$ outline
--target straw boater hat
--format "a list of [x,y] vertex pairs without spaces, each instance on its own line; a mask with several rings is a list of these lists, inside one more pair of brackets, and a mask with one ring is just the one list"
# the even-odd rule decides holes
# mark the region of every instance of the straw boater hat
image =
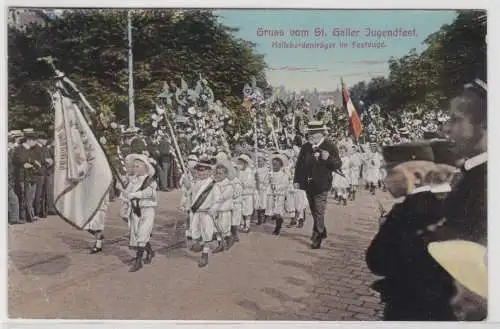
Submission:
[[130,163],[133,161],[138,160],[146,164],[148,171],[148,176],[154,176],[155,172],[155,170],[151,163],[150,159],[147,156],[143,154],[132,153],[132,154],[127,155],[126,159],[125,157],[125,161],[126,163]]
[[245,162],[250,166],[252,166],[253,162],[250,157],[246,154],[242,154],[236,158],[238,159],[236,160],[240,160]]
[[483,246],[474,242],[459,240],[450,240],[452,241],[435,242],[429,243],[428,250],[431,255],[452,277],[469,290],[484,298],[488,298],[488,280],[487,257],[487,249]]
[[231,162],[225,159],[220,159],[222,160],[217,160],[216,167],[219,166],[223,166],[227,171],[227,176],[228,180],[232,180],[235,178],[236,174],[235,168],[234,167]]
[[187,159],[188,163],[189,161],[198,162],[198,157],[194,154],[190,154]]
[[310,121],[306,129],[307,133],[318,133],[316,132],[326,133],[330,129],[324,125],[323,121],[318,121],[320,120],[316,121]]
[[275,159],[280,160],[283,166],[284,167],[288,166],[288,159],[285,155],[281,154],[273,154],[271,158],[271,161]]
[[22,130],[24,137],[32,139],[36,139],[37,138],[37,134],[34,130],[33,128],[27,128]]
[[208,158],[203,158],[199,160],[195,167],[197,169],[203,168],[212,170],[214,167],[214,162],[212,159]]

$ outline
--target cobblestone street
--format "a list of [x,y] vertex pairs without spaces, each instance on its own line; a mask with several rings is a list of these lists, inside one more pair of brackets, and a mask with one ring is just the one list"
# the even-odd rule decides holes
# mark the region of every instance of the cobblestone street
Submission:
[[[127,224],[117,217],[118,203],[112,204],[102,253],[93,256],[88,253],[93,239],[90,234],[76,230],[59,218],[51,217],[34,223],[9,227],[9,317],[15,318],[185,320],[379,320],[383,316],[378,294],[369,287],[376,278],[367,269],[364,260],[364,251],[377,230],[379,213],[376,198],[361,190],[356,201],[342,207],[330,198],[326,219],[329,235],[321,250],[309,249],[312,220],[308,215],[304,229],[284,228],[280,237],[271,236],[273,228],[271,222],[261,227],[254,226],[250,234],[241,236],[241,242],[227,252],[210,256],[209,265],[202,269],[197,268],[198,255],[186,250],[184,242],[184,223],[181,214],[175,211],[180,196],[178,192],[161,193],[162,202],[158,214],[152,242],[158,253],[152,263],[136,273],[129,273],[128,268],[133,255],[127,246]],[[388,210],[391,203],[389,195],[378,191],[377,197]]]

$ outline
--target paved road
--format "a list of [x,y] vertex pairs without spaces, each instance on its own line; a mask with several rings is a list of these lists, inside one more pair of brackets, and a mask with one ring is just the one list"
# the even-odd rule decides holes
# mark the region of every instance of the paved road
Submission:
[[[197,268],[198,255],[184,249],[182,216],[174,210],[180,199],[179,192],[161,193],[162,202],[154,231],[153,244],[158,252],[154,262],[135,274],[127,272],[133,255],[127,248],[127,225],[117,217],[118,203],[111,206],[103,253],[96,255],[87,254],[92,242],[92,235],[79,231],[54,216],[31,224],[9,226],[9,318],[187,320],[380,320],[382,307],[378,294],[369,288],[376,277],[369,272],[364,263],[364,250],[378,228],[378,206],[373,196],[362,190],[356,202],[343,206],[337,205],[333,198],[329,202],[326,224],[329,230],[329,236],[321,250],[309,250],[312,221],[309,216],[303,229],[284,229],[280,237],[271,236],[272,224],[256,227],[228,252],[210,256],[209,265],[202,269]],[[391,203],[389,195],[378,191],[377,197],[387,210]]]

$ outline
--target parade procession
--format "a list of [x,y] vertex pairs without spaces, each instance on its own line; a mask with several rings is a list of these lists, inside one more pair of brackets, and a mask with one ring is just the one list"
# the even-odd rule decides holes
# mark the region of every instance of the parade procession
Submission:
[[[185,318],[196,313],[194,319],[238,320],[238,307],[245,310],[241,318],[260,320],[337,320],[478,321],[486,319],[488,294],[487,257],[487,77],[477,70],[456,83],[454,93],[429,102],[431,92],[418,104],[419,91],[406,96],[416,101],[397,110],[387,110],[387,104],[406,101],[396,70],[403,70],[403,61],[391,63],[390,82],[361,84],[375,89],[361,92],[361,85],[344,81],[348,75],[332,79],[338,93],[324,97],[281,90],[248,66],[202,66],[216,59],[199,60],[207,50],[200,44],[191,47],[205,49],[186,60],[195,64],[172,73],[154,63],[143,62],[146,30],[137,11],[129,10],[119,18],[128,23],[128,71],[115,82],[94,86],[90,80],[101,74],[92,66],[70,67],[74,63],[53,45],[13,59],[16,72],[22,61],[30,61],[31,69],[45,72],[24,87],[21,72],[9,81],[9,91],[19,88],[18,95],[33,94],[22,103],[9,95],[8,171],[9,279],[15,281],[8,298],[14,300],[11,317],[50,317],[49,309],[64,309],[69,318],[96,317],[114,313],[110,295],[119,294],[118,281],[130,290],[125,298],[145,300],[129,306],[115,298],[115,304],[141,318],[156,316],[157,302],[148,302],[165,295],[187,296],[185,306],[172,307],[170,315]],[[39,309],[35,302],[23,308],[21,299],[39,298],[35,288],[28,294],[30,270],[39,266],[29,244],[55,254],[54,269],[63,258],[69,265],[56,275],[63,281],[89,267],[96,271],[73,280],[44,286]],[[99,14],[84,10],[54,18],[46,25],[13,33],[12,45],[38,30],[40,41],[47,29],[70,28],[79,14],[99,24],[115,18],[104,9]],[[201,24],[208,11],[164,10],[170,20],[165,31],[179,24]],[[207,295],[236,300],[226,305],[227,313],[213,313],[217,303]],[[258,288],[281,299],[277,306],[259,297]],[[301,297],[286,296],[307,283],[314,286]],[[103,49],[96,59],[104,69],[111,51]],[[100,282],[111,265],[118,278]],[[64,285],[78,290],[67,304]],[[59,239],[71,247],[63,252],[53,240]],[[23,90],[39,83],[40,94]],[[465,11],[456,21],[478,16]],[[386,88],[398,90],[374,100]],[[89,310],[105,298],[99,312]],[[177,61],[166,55],[157,62]],[[287,289],[281,278],[296,284]],[[86,311],[72,313],[71,304]],[[245,294],[257,301],[236,299]],[[54,285],[54,298],[45,296]],[[238,73],[238,82],[226,77]],[[137,38],[132,38],[134,19]],[[309,273],[301,278],[298,270]],[[111,264],[114,258],[125,259]]]

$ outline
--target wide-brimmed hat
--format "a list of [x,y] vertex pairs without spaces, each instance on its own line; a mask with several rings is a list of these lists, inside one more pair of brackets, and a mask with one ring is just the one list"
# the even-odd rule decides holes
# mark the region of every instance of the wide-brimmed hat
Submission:
[[429,143],[425,142],[417,142],[413,143],[404,143],[386,146],[382,149],[383,156],[387,166],[394,166],[398,164],[410,161],[434,161],[434,156],[432,148]]
[[24,137],[28,138],[33,139],[37,138],[37,134],[33,128],[27,128],[22,130]]
[[275,159],[280,160],[283,166],[284,167],[288,166],[289,159],[288,161],[288,159],[285,155],[281,154],[273,154],[271,157],[271,161]]
[[140,132],[141,130],[140,128],[136,127],[129,127],[124,130],[122,134],[126,136],[129,136],[134,135]]
[[199,162],[195,165],[195,169],[202,169],[200,168],[208,169],[212,170],[214,167],[214,162],[212,159],[208,158],[203,158],[198,161]]
[[315,133],[320,132],[325,133],[330,129],[324,125],[323,121],[322,121],[317,120],[317,121],[309,121],[306,129],[307,133]]
[[461,240],[449,240],[451,241],[433,242],[428,245],[428,250],[432,257],[456,280],[462,285],[471,291],[484,298],[488,298],[488,280],[487,257],[487,249],[483,246],[477,243]]
[[148,171],[148,176],[154,176],[155,172],[155,170],[151,162],[150,158],[143,154],[132,153],[132,154],[127,155],[126,159],[125,157],[125,162],[128,163],[132,162],[133,161],[138,160],[146,164]]
[[235,169],[233,165],[229,160],[225,159],[218,159],[216,164],[215,167],[221,166],[227,169],[227,177],[229,180],[233,180],[235,178],[236,174],[236,173]]
[[251,158],[246,154],[242,154],[236,158],[238,159],[236,160],[240,160],[245,162],[250,166],[252,166],[253,162]]
[[198,157],[194,154],[190,154],[187,159],[187,161],[199,162],[198,161]]
[[22,130],[12,130],[9,132],[9,136],[13,138],[23,137],[24,135]]
[[409,133],[409,131],[407,127],[403,127],[398,130],[399,134],[406,135],[410,134]]
[[221,151],[217,153],[215,157],[218,162],[220,161],[218,160],[228,160],[229,158],[229,157],[225,152]]

